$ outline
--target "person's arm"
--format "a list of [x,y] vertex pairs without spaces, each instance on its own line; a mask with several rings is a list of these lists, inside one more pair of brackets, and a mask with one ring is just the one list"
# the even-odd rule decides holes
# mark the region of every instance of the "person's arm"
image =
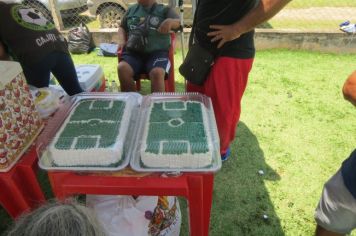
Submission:
[[1,41],[0,42],[0,60],[10,60],[10,58],[5,49],[5,47]]
[[125,29],[120,26],[119,25],[118,32],[118,40],[119,50],[120,50],[125,46],[127,39],[126,33]]
[[159,32],[163,34],[167,34],[171,32],[173,30],[178,30],[180,27],[180,22],[179,17],[175,11],[171,8],[170,7],[167,11],[167,17],[161,24],[157,30]]
[[345,82],[342,91],[345,99],[349,101],[355,106],[356,106],[356,69],[348,78]]
[[123,17],[121,21],[121,23],[119,27],[118,28],[118,40],[119,50],[120,52],[125,45],[127,40],[127,34],[128,30],[127,25],[127,18],[128,10]]
[[176,30],[180,28],[180,23],[179,19],[166,18],[161,24],[157,30],[159,32],[163,34],[167,34],[171,32],[172,30]]
[[275,15],[292,0],[260,0],[259,4],[248,13],[244,17],[238,21],[230,25],[210,25],[210,28],[214,30],[208,33],[207,35],[212,37],[212,42],[219,41],[218,48],[222,47],[226,42],[231,41],[239,37],[243,34],[250,31],[260,24],[266,21],[271,18]]

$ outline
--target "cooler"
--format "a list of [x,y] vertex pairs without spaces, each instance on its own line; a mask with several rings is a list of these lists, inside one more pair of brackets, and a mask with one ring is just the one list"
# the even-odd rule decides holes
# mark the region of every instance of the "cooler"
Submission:
[[20,64],[16,62],[2,61],[0,63],[0,72],[1,76],[0,83],[0,172],[8,171],[16,162],[33,142],[43,126],[41,120],[33,102],[32,97]]
[[104,74],[102,68],[98,65],[92,64],[89,64],[85,65],[78,65],[76,66],[76,70],[79,82],[83,90],[88,91],[86,92],[94,91],[101,92],[105,91],[105,79]]

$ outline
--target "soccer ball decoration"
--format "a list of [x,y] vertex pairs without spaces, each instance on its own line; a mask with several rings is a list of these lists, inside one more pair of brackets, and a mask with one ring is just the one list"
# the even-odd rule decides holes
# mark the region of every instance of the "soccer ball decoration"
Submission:
[[22,20],[26,22],[27,23],[34,24],[40,26],[47,26],[45,25],[49,22],[48,21],[42,14],[42,13],[35,9],[31,8],[27,8],[23,9],[20,9],[19,12]]

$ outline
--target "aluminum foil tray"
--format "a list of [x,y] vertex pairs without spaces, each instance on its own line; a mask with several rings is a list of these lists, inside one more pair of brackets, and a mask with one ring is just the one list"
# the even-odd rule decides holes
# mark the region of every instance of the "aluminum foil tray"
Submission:
[[134,141],[131,148],[131,159],[130,164],[133,169],[140,172],[217,172],[221,167],[221,161],[219,143],[219,139],[212,104],[210,98],[198,93],[156,93],[149,96],[144,97],[139,112],[140,116],[136,125]]
[[[70,98],[68,102],[63,105],[49,121],[44,131],[38,139],[37,144],[37,150],[39,158],[39,167],[46,170],[91,171],[117,171],[125,168],[130,162],[130,153],[129,149],[132,145],[133,132],[138,115],[139,108],[142,98],[138,93],[81,93]],[[96,157],[100,158],[100,153],[111,156],[114,160],[116,155],[111,155],[107,150],[105,145],[111,145],[113,139],[115,139],[115,145],[118,145],[122,157],[108,164],[102,164],[98,165],[94,163]],[[71,161],[70,155],[76,157],[78,154],[88,158],[88,160],[94,161],[86,164],[62,164]],[[115,117],[120,116],[121,125],[111,119],[105,117]],[[75,113],[82,108],[91,110],[91,112],[81,113]],[[67,125],[63,125],[70,119],[71,129],[66,129]],[[77,152],[79,149],[86,149],[82,152]],[[85,127],[80,124],[85,122]],[[79,114],[85,114],[84,118]],[[55,161],[53,155],[57,155]],[[64,159],[58,159],[63,155]]]

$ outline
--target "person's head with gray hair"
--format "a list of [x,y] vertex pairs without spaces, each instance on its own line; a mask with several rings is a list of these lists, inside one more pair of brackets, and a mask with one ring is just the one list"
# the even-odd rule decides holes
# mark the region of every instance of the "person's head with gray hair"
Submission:
[[95,214],[88,208],[76,202],[68,202],[64,203],[56,202],[52,202],[43,205],[34,211],[19,218],[14,225],[5,235],[10,236],[105,236],[105,232],[100,224],[97,220]]

